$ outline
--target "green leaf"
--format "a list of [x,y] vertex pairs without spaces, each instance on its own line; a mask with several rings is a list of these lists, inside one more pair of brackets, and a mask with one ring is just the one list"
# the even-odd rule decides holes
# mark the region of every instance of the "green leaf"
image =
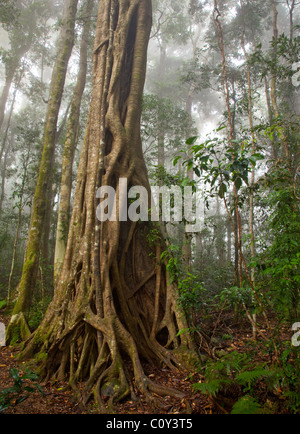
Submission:
[[207,383],[200,383],[202,384],[197,383],[193,385],[194,389],[199,391],[207,395],[209,395],[216,396],[219,391],[227,384],[229,384],[232,382],[228,379],[215,379],[213,380],[212,380]]
[[263,154],[259,153],[256,153],[252,154],[252,157],[256,159],[257,160],[264,160],[265,158],[265,156]]
[[35,389],[33,387],[27,386],[23,388],[25,389],[24,390],[31,393],[35,392]]
[[20,397],[16,400],[15,405],[17,405],[23,402],[28,399],[29,395],[30,394],[26,394],[26,395]]
[[174,158],[173,162],[173,166],[176,166],[178,162],[182,157],[180,156],[176,156],[178,157]]
[[198,177],[201,177],[201,173],[198,167],[194,167],[194,169],[193,169],[195,173]]
[[9,404],[0,404],[0,414],[4,412],[5,410],[9,408]]
[[16,368],[11,368],[9,371],[10,375],[15,382],[19,382],[21,380],[19,372]]
[[221,199],[223,199],[226,192],[227,192],[227,188],[226,184],[222,183],[219,190],[218,194]]
[[43,397],[44,395],[44,391],[42,387],[43,386],[38,385],[40,384],[34,383],[35,388],[42,394]]
[[257,161],[262,160],[264,160],[264,155],[259,153],[254,153],[256,154],[252,154],[249,158],[249,161],[255,166],[257,162]]
[[237,177],[235,181],[235,186],[238,191],[241,187],[242,185],[242,179],[239,177]]
[[22,377],[22,379],[35,380],[39,379],[38,378],[38,375],[35,373],[29,372],[31,371],[26,371],[26,372]]
[[194,136],[192,137],[188,139],[187,138],[186,144],[189,145],[194,145],[198,139],[198,136]]

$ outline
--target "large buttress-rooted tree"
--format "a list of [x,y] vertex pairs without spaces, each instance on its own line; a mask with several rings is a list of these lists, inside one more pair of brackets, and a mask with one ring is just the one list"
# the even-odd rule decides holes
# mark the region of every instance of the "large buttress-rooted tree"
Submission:
[[23,358],[46,355],[43,365],[46,378],[68,379],[75,388],[78,381],[86,380],[85,400],[93,394],[104,412],[104,398],[110,396],[110,405],[134,392],[133,384],[152,401],[151,392],[162,394],[181,394],[153,382],[145,375],[143,366],[145,362],[164,365],[176,370],[181,365],[182,352],[191,348],[189,336],[177,332],[187,327],[184,317],[178,307],[176,289],[168,274],[166,264],[159,259],[164,245],[156,227],[151,222],[114,221],[98,222],[96,215],[97,202],[96,193],[99,187],[110,186],[116,190],[117,216],[126,195],[119,194],[119,178],[127,178],[128,187],[144,186],[151,196],[140,136],[140,122],[143,90],[146,70],[147,50],[152,20],[151,0],[100,0],[94,53],[93,88],[88,122],[78,171],[76,191],[65,258],[53,300],[41,325],[27,343],[23,352]]

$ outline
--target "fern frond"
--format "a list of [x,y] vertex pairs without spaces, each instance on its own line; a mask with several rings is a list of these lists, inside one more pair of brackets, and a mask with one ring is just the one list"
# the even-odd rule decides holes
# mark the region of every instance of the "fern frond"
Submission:
[[226,379],[215,379],[205,383],[200,383],[194,384],[194,389],[199,391],[203,393],[203,394],[210,395],[214,397],[221,391],[226,384],[230,384],[232,380]]
[[260,368],[254,370],[242,372],[236,377],[236,381],[241,385],[250,388],[254,385],[253,384],[257,382],[260,378],[264,378],[269,377],[274,374],[268,369],[264,368]]
[[259,414],[263,411],[260,405],[255,399],[248,395],[246,395],[239,399],[234,405],[231,414]]

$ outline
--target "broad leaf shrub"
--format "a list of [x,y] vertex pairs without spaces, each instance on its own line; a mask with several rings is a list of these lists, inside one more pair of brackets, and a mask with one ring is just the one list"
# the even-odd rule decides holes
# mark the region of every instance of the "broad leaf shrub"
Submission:
[[27,369],[23,375],[21,375],[17,368],[11,368],[9,371],[11,377],[14,383],[13,386],[4,389],[0,391],[0,414],[12,406],[15,406],[25,401],[29,397],[32,392],[39,391],[44,396],[43,388],[36,382],[38,378],[37,374],[33,373],[28,370]]

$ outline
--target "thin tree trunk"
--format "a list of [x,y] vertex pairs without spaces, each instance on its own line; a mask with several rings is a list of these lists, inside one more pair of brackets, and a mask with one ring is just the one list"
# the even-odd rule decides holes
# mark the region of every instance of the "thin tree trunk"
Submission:
[[231,263],[232,259],[232,229],[229,221],[227,224],[227,262],[230,263]]
[[11,106],[9,114],[7,121],[7,124],[0,150],[0,162],[1,162],[6,145],[7,138],[13,113],[16,99],[16,96],[23,76],[24,70],[24,63],[23,66],[20,72],[18,80],[15,86],[15,87],[12,99]]
[[[246,58],[247,68],[248,95],[248,111],[249,123],[251,132],[252,144],[252,156],[256,151],[256,140],[254,131],[253,112],[252,86],[251,81],[251,74],[249,62],[249,57],[246,51],[245,44],[245,20],[244,9],[243,12],[243,30],[241,42],[242,49]],[[251,257],[253,263],[256,253],[255,233],[254,228],[254,198],[255,176],[255,166],[256,165],[252,164],[250,187],[249,214],[250,245]],[[253,316],[253,337],[256,341],[257,337],[257,327],[256,323],[257,319],[256,312]],[[255,286],[255,269],[253,265],[251,268],[251,278],[253,286]],[[242,7],[242,1],[241,4]]]
[[[224,46],[224,42],[223,31],[222,26],[220,20],[221,15],[218,6],[218,1],[214,0],[214,12],[215,16],[214,18],[217,31],[218,35],[218,42],[220,50],[222,57],[222,77],[223,91],[226,103],[227,110],[228,114],[228,129],[227,133],[228,137],[229,145],[234,149],[235,130],[234,125],[235,113],[232,111],[230,103],[230,96],[229,83],[227,71],[226,58]],[[242,278],[242,274],[240,253],[242,244],[242,226],[240,220],[240,216],[238,208],[238,197],[237,190],[235,184],[233,185],[234,201],[234,229],[237,236],[235,239],[235,284],[238,279],[241,285]]]
[[13,80],[16,69],[16,67],[15,67],[11,70],[10,70],[8,75],[7,75],[0,99],[0,131],[1,129],[3,124],[5,113],[5,109],[9,94],[10,90]]
[[[183,241],[183,260],[186,271],[191,271],[192,259],[192,234],[188,233],[186,229],[187,224],[185,226]],[[187,128],[188,136],[192,135],[192,111],[193,99],[195,90],[195,86],[192,84],[190,87],[186,101],[185,110],[188,116],[188,123]],[[194,177],[194,173],[193,168],[190,168],[187,173],[187,176],[192,183]],[[189,148],[188,151],[188,158],[191,160],[192,156]]]
[[[18,87],[16,87],[14,93],[10,111],[9,116],[7,122],[7,126],[5,131],[3,140],[0,153],[0,164],[3,156],[4,151],[5,155],[3,163],[2,174],[1,192],[0,201],[0,213],[1,213],[3,205],[5,193],[5,189],[6,173],[7,160],[11,145],[11,142],[7,149],[6,150],[7,145],[8,135],[12,116],[14,108]],[[19,81],[18,85],[21,82]]]
[[[2,127],[5,115],[5,110],[10,91],[16,72],[20,66],[21,61],[23,57],[30,48],[31,44],[28,44],[20,47],[16,52],[14,58],[10,59],[5,66],[5,82],[0,99],[0,131]],[[23,64],[22,72],[19,77],[18,83],[15,87],[19,87],[20,82],[23,75],[24,66]]]
[[277,67],[278,51],[277,47],[278,37],[278,13],[275,0],[270,0],[272,8],[273,14],[273,37],[274,41],[273,58],[273,63],[274,63],[272,71],[271,82],[271,98],[272,106],[275,118],[278,118],[279,114],[278,106],[277,101]]
[[[165,138],[164,123],[162,122],[163,123],[159,126],[158,137],[158,166],[165,167]],[[158,75],[158,86],[164,87],[160,85],[163,83],[165,77],[166,67],[166,63],[167,55],[166,46],[164,42],[163,41],[160,45],[160,59]],[[160,87],[158,90],[158,94],[162,97],[164,97],[164,93],[162,89]]]
[[74,36],[75,20],[78,0],[65,0],[63,22],[58,44],[58,52],[52,75],[43,141],[43,150],[38,179],[33,203],[30,228],[28,237],[25,261],[19,287],[19,295],[14,308],[12,320],[7,331],[8,335],[8,339],[13,336],[14,332],[13,320],[17,319],[18,315],[27,313],[30,307],[31,303],[32,292],[35,286],[39,263],[39,258],[44,225],[47,201],[48,182],[52,175],[53,157],[55,149],[57,122],[65,81],[68,63],[74,43]]
[[296,4],[296,0],[291,0],[291,2],[290,4],[290,0],[286,0],[286,3],[288,7],[289,11],[290,30],[290,40],[292,41],[294,37],[294,12]]
[[66,249],[67,239],[69,227],[70,211],[70,203],[72,187],[73,164],[75,152],[78,141],[78,135],[80,115],[81,102],[86,83],[88,44],[90,35],[91,21],[91,13],[93,9],[94,0],[88,0],[86,4],[85,15],[85,23],[82,32],[80,52],[80,63],[76,87],[75,87],[71,104],[71,110],[68,122],[64,150],[62,166],[62,176],[60,190],[60,197],[56,237],[54,268],[54,279],[58,276],[63,262]]
[[12,142],[10,141],[3,158],[3,164],[1,172],[1,184],[0,203],[0,213],[2,210],[5,197],[5,191],[6,177],[7,167],[8,157],[10,153]]
[[9,279],[8,284],[7,296],[8,302],[10,302],[11,290],[11,284],[14,270],[16,254],[18,244],[21,225],[22,217],[22,213],[24,206],[24,193],[28,170],[31,151],[30,146],[27,151],[26,158],[24,162],[24,172],[23,172],[21,188],[20,193],[18,207],[18,213],[17,226],[15,234],[13,249],[11,264]]
[[[278,30],[278,11],[276,5],[276,0],[270,0],[272,6],[273,14],[273,39],[274,43],[273,56],[273,66],[271,80],[271,101],[274,114],[276,119],[280,116],[277,98],[277,76],[278,64],[277,66],[278,60],[278,47],[277,47],[279,31]],[[289,147],[288,139],[284,133],[281,140],[290,172],[291,170],[291,153]]]

